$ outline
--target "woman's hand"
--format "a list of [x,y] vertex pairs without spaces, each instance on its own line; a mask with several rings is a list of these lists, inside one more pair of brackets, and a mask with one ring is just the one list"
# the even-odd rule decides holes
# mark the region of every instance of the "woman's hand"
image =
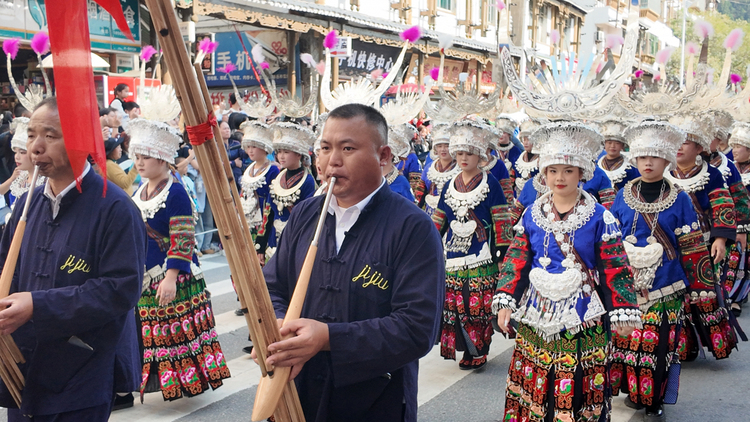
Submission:
[[157,289],[156,297],[159,301],[159,305],[163,307],[174,301],[176,293],[176,285],[178,270],[174,269],[169,269],[166,273],[165,277],[160,283]]
[[499,309],[497,317],[498,325],[501,331],[507,334],[510,332],[509,326],[512,310],[507,308]]
[[618,335],[624,337],[629,337],[633,332],[635,328],[632,326],[620,326],[615,329],[615,330]]
[[720,263],[724,258],[726,254],[726,238],[716,237],[711,247],[711,255],[713,258],[714,265]]

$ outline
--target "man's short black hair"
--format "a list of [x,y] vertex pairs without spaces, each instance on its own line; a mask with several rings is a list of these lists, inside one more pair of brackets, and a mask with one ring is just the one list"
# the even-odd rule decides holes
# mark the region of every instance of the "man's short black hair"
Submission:
[[140,108],[138,104],[136,102],[132,101],[125,101],[127,102],[123,102],[123,110],[126,112],[130,111],[136,108]]
[[20,103],[17,103],[14,108],[13,115],[16,117],[20,117],[25,113],[29,111]]
[[388,125],[384,116],[374,108],[366,105],[352,103],[338,107],[330,112],[328,116],[327,121],[331,119],[350,119],[358,117],[363,117],[366,123],[374,127],[381,136],[380,143],[378,146],[383,146],[388,144]]
[[245,122],[250,117],[240,112],[233,112],[227,117],[227,122],[232,130],[238,130],[241,124]]
[[110,113],[115,111],[113,108],[105,107],[104,108],[100,108],[99,112],[99,116],[102,117],[110,114]]
[[235,94],[234,93],[230,93],[229,98],[229,104],[232,105],[236,104],[237,103],[237,99]]
[[123,83],[121,83],[115,86],[114,91],[115,95],[116,95],[121,92],[127,88],[129,88],[127,84]]

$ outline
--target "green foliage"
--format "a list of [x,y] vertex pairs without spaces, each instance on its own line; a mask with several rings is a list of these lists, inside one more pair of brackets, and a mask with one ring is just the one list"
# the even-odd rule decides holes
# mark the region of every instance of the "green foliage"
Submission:
[[[709,39],[708,52],[708,65],[715,71],[715,78],[719,77],[725,60],[726,50],[723,44],[727,35],[735,28],[741,28],[745,34],[741,47],[732,54],[731,71],[743,77],[743,85],[747,78],[747,67],[750,62],[750,22],[742,19],[734,19],[726,14],[706,12],[696,12],[693,8],[689,14],[686,23],[686,43],[692,41],[700,46],[700,40],[695,33],[695,20],[704,20],[712,24],[714,29],[714,35]],[[682,52],[681,47],[675,51],[667,65],[668,73],[679,76],[680,60]],[[677,39],[682,38],[682,20],[680,15],[679,18],[672,20],[669,25]],[[729,4],[750,10],[746,5],[727,2],[722,2],[721,5]],[[695,56],[694,72],[697,67],[699,53]],[[686,54],[685,64],[687,70],[688,59]],[[745,17],[742,13],[738,12],[738,15]],[[694,21],[691,17],[697,17]]]

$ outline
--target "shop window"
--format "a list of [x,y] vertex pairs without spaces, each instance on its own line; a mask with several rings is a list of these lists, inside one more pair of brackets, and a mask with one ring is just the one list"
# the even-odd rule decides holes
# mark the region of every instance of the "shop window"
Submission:
[[455,0],[437,0],[437,7],[451,12],[455,12]]

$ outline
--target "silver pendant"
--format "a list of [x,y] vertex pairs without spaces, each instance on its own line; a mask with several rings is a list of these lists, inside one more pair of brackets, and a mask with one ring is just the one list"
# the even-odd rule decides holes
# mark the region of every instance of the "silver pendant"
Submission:
[[633,235],[631,234],[626,237],[625,240],[626,241],[634,245],[637,241],[637,238]]
[[653,244],[657,243],[657,239],[653,236],[649,236],[647,239],[647,243],[649,244]]
[[544,256],[546,257],[543,257],[539,258],[539,262],[542,266],[542,267],[546,269],[549,264],[550,266],[551,260],[551,258]]

